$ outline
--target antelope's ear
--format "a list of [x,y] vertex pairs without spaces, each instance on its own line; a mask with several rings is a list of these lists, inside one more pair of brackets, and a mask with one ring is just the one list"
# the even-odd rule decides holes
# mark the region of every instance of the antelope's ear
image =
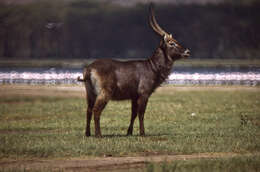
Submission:
[[167,35],[165,33],[164,38],[164,42],[167,42]]
[[164,34],[164,41],[167,42],[172,39],[173,39],[172,34]]

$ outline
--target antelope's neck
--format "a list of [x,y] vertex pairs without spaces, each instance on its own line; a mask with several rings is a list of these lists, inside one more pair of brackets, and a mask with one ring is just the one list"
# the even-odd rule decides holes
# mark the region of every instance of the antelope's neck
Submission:
[[157,48],[155,52],[151,57],[147,59],[149,65],[151,69],[154,73],[160,83],[160,84],[166,80],[171,72],[174,62],[173,60],[169,59],[162,49],[161,48]]

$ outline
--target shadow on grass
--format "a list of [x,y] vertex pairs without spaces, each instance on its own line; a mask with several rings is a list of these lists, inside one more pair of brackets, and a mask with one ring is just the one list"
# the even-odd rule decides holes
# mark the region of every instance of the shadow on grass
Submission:
[[[96,137],[99,138],[125,138],[138,137],[143,138],[156,137],[167,136],[171,135],[167,133],[163,133],[161,134],[148,134],[144,136],[141,136],[137,134],[132,135],[120,134],[106,134],[101,136],[103,137]],[[85,138],[91,137],[95,137],[95,135],[92,135]]]

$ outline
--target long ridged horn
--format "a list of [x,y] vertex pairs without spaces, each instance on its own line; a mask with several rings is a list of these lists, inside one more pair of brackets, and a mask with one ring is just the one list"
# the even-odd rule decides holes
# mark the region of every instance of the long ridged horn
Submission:
[[157,33],[161,36],[170,35],[162,29],[157,22],[155,18],[153,6],[153,4],[151,4],[150,7],[150,12],[149,21],[150,25],[156,33]]

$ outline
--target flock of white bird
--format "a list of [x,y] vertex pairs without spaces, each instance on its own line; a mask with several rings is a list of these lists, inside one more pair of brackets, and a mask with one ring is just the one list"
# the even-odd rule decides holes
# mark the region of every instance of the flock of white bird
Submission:
[[[224,72],[216,73],[218,72],[212,73],[213,72],[205,73],[206,72],[200,73],[176,72],[171,73],[168,78],[167,83],[174,84],[182,84],[186,85],[187,84],[192,85],[190,84],[219,85],[223,84],[246,85],[254,85],[252,86],[260,85],[260,71],[255,72]],[[0,72],[0,84],[8,83],[9,84],[19,83],[36,84],[80,84],[76,80],[77,77],[80,76],[82,77],[82,72],[76,71],[59,71],[54,69],[41,72],[28,72],[8,71],[4,71]]]

